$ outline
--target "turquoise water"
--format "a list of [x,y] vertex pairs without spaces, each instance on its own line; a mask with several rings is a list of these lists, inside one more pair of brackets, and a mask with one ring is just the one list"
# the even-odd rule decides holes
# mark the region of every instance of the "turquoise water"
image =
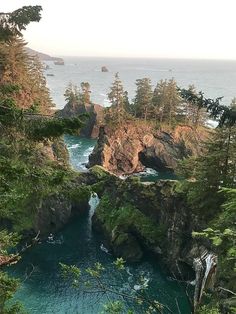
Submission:
[[[75,170],[82,171],[82,172],[87,171],[86,165],[88,162],[89,155],[93,149],[96,144],[96,140],[88,138],[83,138],[76,136],[67,135],[63,137],[69,153],[70,162],[72,166]],[[154,182],[161,179],[178,179],[172,172],[158,172],[152,169],[148,168],[147,167],[146,171],[135,174],[134,176],[138,176],[142,182]]]
[[69,154],[70,163],[75,170],[82,171],[88,171],[87,167],[86,169],[86,165],[88,162],[88,158],[92,151],[96,143],[96,140],[88,138],[82,138],[77,136],[65,135],[64,138],[65,143],[67,147]]
[[[162,272],[159,264],[151,258],[143,260],[140,264],[127,265],[122,277],[119,272],[114,272],[112,267],[113,257],[101,250],[102,238],[91,231],[91,214],[75,220],[63,230],[55,236],[53,241],[45,241],[24,253],[20,262],[16,265],[10,268],[10,273],[21,279],[23,283],[14,298],[22,302],[30,314],[94,314],[101,313],[104,304],[108,299],[100,294],[90,294],[84,295],[79,293],[79,289],[72,288],[69,281],[63,278],[60,271],[59,262],[71,265],[77,265],[83,270],[98,261],[102,263],[106,269],[104,279],[106,283],[118,285],[118,290],[123,292],[129,291],[128,287],[134,288],[137,283],[140,273],[149,283],[149,295],[166,305],[175,313],[177,313],[176,300],[177,300],[182,314],[189,314],[190,311],[187,299],[184,293],[184,286],[170,279]],[[135,313],[143,313],[142,309],[139,307],[135,309]]]
[[[47,240],[28,250],[24,253],[20,262],[8,269],[11,274],[21,279],[22,285],[15,296],[15,300],[22,302],[29,314],[97,314],[102,312],[103,308],[103,304],[107,302],[107,297],[100,294],[81,294],[79,289],[73,288],[70,282],[62,277],[59,264],[60,262],[70,265],[77,265],[82,271],[91,266],[96,262],[102,263],[105,267],[104,278],[105,282],[110,285],[115,284],[119,292],[126,292],[130,293],[130,287],[133,291],[141,274],[148,283],[148,295],[169,307],[173,313],[178,313],[176,302],[178,303],[182,314],[187,314],[191,313],[188,301],[185,292],[185,286],[170,278],[162,271],[159,262],[150,257],[146,257],[141,263],[126,265],[125,271],[121,274],[115,271],[112,265],[114,258],[108,253],[101,249],[104,245],[101,236],[93,232],[91,226],[91,218],[94,211],[99,200],[93,197],[90,202],[91,209],[87,215],[75,219],[60,232],[53,236],[53,240]],[[65,141],[69,149],[71,163],[75,169],[86,170],[85,165],[88,159],[88,154],[95,144],[94,140],[81,138],[73,136],[66,136]],[[144,313],[143,309],[126,302],[126,307],[135,306],[135,313]]]

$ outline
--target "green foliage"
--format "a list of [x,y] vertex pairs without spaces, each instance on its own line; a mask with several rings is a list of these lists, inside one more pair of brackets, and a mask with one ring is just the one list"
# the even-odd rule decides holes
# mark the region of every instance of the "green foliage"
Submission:
[[18,314],[22,313],[23,314],[22,308],[21,308],[20,304],[16,303],[13,305],[8,305],[8,301],[12,298],[17,289],[19,285],[19,281],[15,279],[10,278],[7,274],[1,271],[0,272],[0,313],[3,314]]
[[110,301],[109,303],[105,304],[104,304],[103,308],[104,306],[104,312],[103,310],[102,314],[108,313],[109,314],[120,314],[124,313],[124,304],[120,301]]
[[210,240],[219,258],[218,267],[219,275],[220,279],[225,282],[226,288],[236,290],[236,284],[235,286],[236,278],[236,230],[235,226],[236,208],[236,189],[224,189],[219,192],[224,194],[226,200],[222,206],[222,210],[219,214],[214,217],[213,221],[208,224],[212,227],[205,228],[202,232],[193,232],[194,237],[206,238]]
[[[113,229],[118,229],[120,234],[120,241],[124,241],[121,238],[123,232],[125,237],[125,233],[134,228],[140,235],[146,241],[150,244],[158,245],[163,238],[163,230],[156,226],[152,219],[146,216],[140,211],[132,205],[127,202],[126,204],[119,206],[115,204],[113,198],[108,195],[104,195],[101,200],[97,209],[97,214],[101,220],[105,222],[105,228],[111,233]],[[119,241],[119,238],[116,240]]]
[[153,93],[152,89],[151,80],[148,78],[145,78],[141,79],[137,79],[136,82],[137,89],[134,101],[135,115],[136,117],[141,118],[147,119],[150,111],[150,105],[152,101]]
[[64,134],[73,134],[77,131],[82,127],[83,123],[80,118],[66,118],[62,119],[58,118],[55,118],[51,119],[37,119],[37,122],[33,120],[29,123],[27,129],[26,133],[29,138],[35,141],[43,141],[48,139],[52,140],[61,136]]
[[125,260],[122,258],[117,258],[115,262],[112,263],[116,266],[116,268],[119,270],[123,270],[125,267]]
[[18,234],[14,233],[10,233],[5,230],[0,230],[0,255],[7,255],[7,249],[8,249],[17,245],[20,239],[20,236]]
[[152,100],[152,111],[157,121],[159,120],[160,126],[163,122],[167,122],[170,126],[176,121],[177,114],[180,109],[179,107],[182,100],[180,96],[177,88],[177,84],[174,79],[172,79],[168,81],[167,80],[158,82],[154,90]]
[[42,7],[37,5],[38,6],[25,6],[10,13],[0,13],[0,41],[8,41],[12,39],[12,37],[17,36],[22,36],[22,35],[21,31],[26,29],[26,26],[31,22],[38,22],[41,18],[40,11],[41,13]]
[[187,89],[179,89],[181,97],[195,106],[196,106],[200,109],[205,109],[210,115],[210,117],[219,121],[219,126],[221,127],[225,125],[226,126],[231,126],[235,125],[236,121],[236,109],[233,102],[232,102],[231,106],[225,106],[220,104],[221,101],[223,97],[221,97],[214,99],[205,98],[203,92],[200,92],[196,93],[196,91],[191,88]]
[[[109,301],[108,303],[104,304],[101,314],[109,313],[110,314],[132,314],[136,313],[136,309],[127,309],[127,305],[125,305],[125,301],[132,302],[133,305],[139,308],[141,312],[147,314],[156,313],[163,313],[164,306],[159,301],[149,298],[147,292],[148,288],[148,284],[142,276],[138,277],[137,284],[143,288],[137,291],[133,286],[133,285],[121,290],[117,282],[107,282],[105,275],[106,275],[105,269],[103,265],[99,263],[95,263],[93,266],[89,267],[82,273],[81,269],[74,265],[69,266],[61,263],[60,264],[64,280],[69,280],[72,286],[77,290],[79,294],[93,294],[98,296],[98,298],[102,295],[106,295]],[[123,282],[126,271],[124,266],[125,262],[122,258],[118,258],[110,265],[114,267],[108,270],[116,273]]]
[[180,163],[179,171],[179,175],[188,179],[189,179],[189,183],[185,183],[188,201],[192,208],[195,208],[198,213],[204,214],[204,217],[208,219],[212,219],[214,215],[220,211],[220,207],[224,200],[224,195],[221,193],[217,193],[221,187],[227,187],[231,188],[235,186],[235,181],[236,149],[236,127],[224,127],[220,128],[217,128],[210,139],[205,145],[205,153],[201,156],[195,159],[193,158],[187,159]]
[[129,111],[129,107],[128,92],[124,90],[123,85],[119,77],[118,73],[115,74],[115,79],[111,86],[110,91],[108,94],[108,98],[111,104],[111,106],[107,111],[105,117],[106,122],[108,123],[112,120],[112,123],[116,123],[120,124],[127,116],[127,112]]
[[90,84],[87,82],[83,82],[80,84],[81,88],[82,89],[77,88],[79,87],[75,85],[70,82],[67,87],[64,94],[66,102],[72,106],[85,106],[86,104],[90,104],[90,95],[91,93],[90,88]]
[[[4,272],[0,271],[0,313],[3,314],[18,314],[22,313],[23,314],[20,304],[16,303],[9,305],[9,302],[13,296],[17,289],[19,285],[19,281],[15,279],[11,278]],[[1,259],[3,257],[7,258],[8,256],[8,255],[7,251],[18,243],[19,239],[18,235],[14,233],[9,233],[5,230],[1,230],[0,233],[0,255]],[[10,258],[12,256],[10,255],[9,255]]]
[[213,307],[210,304],[209,306],[205,305],[201,307],[200,308],[197,312],[196,314],[221,314],[221,313],[218,306],[217,305]]

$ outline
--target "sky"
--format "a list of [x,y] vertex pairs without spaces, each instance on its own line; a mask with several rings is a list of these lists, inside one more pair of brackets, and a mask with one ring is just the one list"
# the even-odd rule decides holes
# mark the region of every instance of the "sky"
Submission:
[[235,22],[236,0],[102,0],[1,0],[0,8],[1,12],[10,12],[24,5],[43,5],[42,20],[38,23],[31,23],[24,32],[24,36],[30,47],[36,50],[56,56],[88,56],[121,57],[168,58],[222,59],[231,60],[236,60]]

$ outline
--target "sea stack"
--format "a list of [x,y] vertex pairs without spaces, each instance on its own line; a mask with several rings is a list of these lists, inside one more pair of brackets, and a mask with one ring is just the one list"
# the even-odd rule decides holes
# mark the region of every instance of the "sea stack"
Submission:
[[102,66],[101,69],[102,72],[108,72],[108,70],[106,66]]

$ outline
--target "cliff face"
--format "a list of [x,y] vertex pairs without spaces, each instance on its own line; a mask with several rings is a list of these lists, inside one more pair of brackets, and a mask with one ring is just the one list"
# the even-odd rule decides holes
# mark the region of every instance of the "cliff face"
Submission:
[[86,137],[97,138],[99,134],[99,128],[103,120],[103,108],[101,105],[95,104],[87,104],[85,105],[79,104],[67,103],[63,109],[56,112],[56,115],[63,118],[72,118],[82,114],[88,114],[88,117],[83,128],[80,130],[79,135]]
[[163,260],[169,271],[180,277],[183,275],[186,278],[192,280],[193,270],[192,269],[194,258],[199,257],[206,247],[204,243],[192,238],[192,230],[199,230],[206,225],[186,204],[185,194],[179,190],[179,185],[178,181],[168,180],[158,181],[154,183],[148,184],[141,183],[137,178],[130,178],[123,180],[113,176],[112,183],[106,184],[100,203],[93,217],[93,228],[104,235],[111,250],[117,256],[121,256],[127,261],[139,261],[146,251],[150,251],[159,258]]
[[172,170],[176,168],[178,160],[192,155],[196,156],[201,153],[201,148],[200,143],[205,137],[206,132],[202,133],[194,131],[191,127],[185,126],[178,126],[173,132],[169,133],[162,131],[155,130],[149,125],[136,122],[129,122],[115,129],[107,126],[102,128],[101,126],[97,145],[89,158],[89,167],[97,164],[102,166],[106,169],[118,175],[125,174],[130,174],[144,170],[145,166],[155,169],[159,171]]

